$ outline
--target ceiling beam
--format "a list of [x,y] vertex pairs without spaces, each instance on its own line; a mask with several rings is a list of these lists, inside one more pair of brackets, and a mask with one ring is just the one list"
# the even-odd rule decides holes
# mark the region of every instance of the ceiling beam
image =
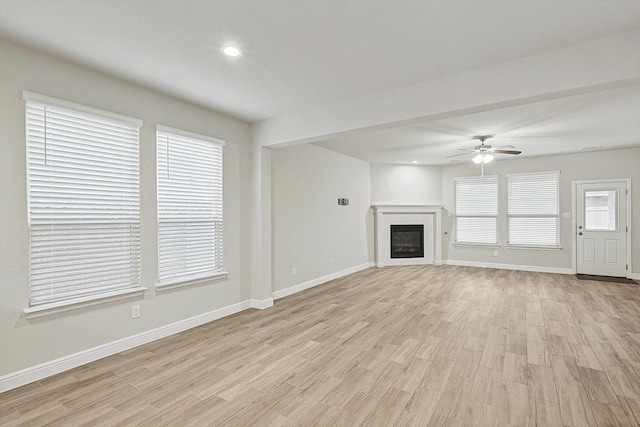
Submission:
[[587,93],[640,83],[640,29],[520,58],[514,60],[459,73],[377,94],[347,100],[318,108],[287,114],[252,124],[252,139],[254,144],[266,147],[287,146],[321,141],[358,132],[394,127],[419,122],[424,122]]

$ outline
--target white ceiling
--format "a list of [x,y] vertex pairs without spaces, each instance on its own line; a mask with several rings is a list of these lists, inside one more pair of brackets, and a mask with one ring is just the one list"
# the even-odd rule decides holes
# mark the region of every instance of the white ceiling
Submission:
[[[302,111],[311,111],[349,100],[385,92],[625,32],[640,29],[640,1],[499,0],[495,1],[383,1],[169,0],[0,0],[0,36],[42,49],[133,82],[251,122],[266,122]],[[496,134],[493,145],[511,144],[522,150],[525,157],[580,151],[584,147],[615,148],[640,145],[640,78],[630,84],[516,106],[436,120],[418,121],[408,126],[393,126],[335,137],[315,138],[319,145],[368,161],[391,163],[449,164],[447,156],[476,145],[468,139],[475,134]],[[234,43],[246,53],[238,58],[225,58],[219,51],[225,43]]]
[[[422,123],[376,131],[360,133],[319,143],[323,147],[371,162],[409,164],[416,160],[418,164],[439,165],[469,161],[472,157],[472,149],[480,143],[470,138],[475,135],[494,135],[485,143],[494,146],[512,145],[523,152],[517,157],[531,157],[627,147],[640,146],[640,84],[614,89],[556,99]],[[497,159],[507,159],[515,156],[497,155]],[[466,156],[447,157],[467,152]]]

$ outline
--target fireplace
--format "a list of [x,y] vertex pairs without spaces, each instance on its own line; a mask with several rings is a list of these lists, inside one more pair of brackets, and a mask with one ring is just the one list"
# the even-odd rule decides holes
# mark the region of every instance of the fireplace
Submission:
[[[408,206],[386,205],[373,205],[374,219],[375,267],[407,265],[442,265],[442,246],[441,242],[442,230],[442,206]],[[391,230],[392,225],[399,225],[422,226],[423,232],[422,240],[423,240],[422,256],[400,258],[391,256],[392,247]]]
[[424,224],[412,224],[410,225],[390,225],[390,258],[420,258],[424,257]]

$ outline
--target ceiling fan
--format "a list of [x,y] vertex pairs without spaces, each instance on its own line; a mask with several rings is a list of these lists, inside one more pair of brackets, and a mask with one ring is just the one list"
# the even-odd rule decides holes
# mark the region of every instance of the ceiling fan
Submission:
[[473,159],[474,163],[479,164],[484,163],[488,163],[493,160],[494,156],[491,153],[500,154],[507,154],[516,155],[521,154],[521,151],[513,150],[509,150],[509,148],[515,148],[514,146],[508,145],[496,147],[492,147],[491,145],[485,145],[486,140],[493,137],[492,135],[477,135],[472,137],[473,140],[480,140],[481,144],[474,147],[473,151],[470,153],[463,153],[447,156],[445,157],[448,158],[477,153],[477,154]]
[[503,154],[518,155],[522,153],[519,150],[510,150],[516,147],[509,145],[494,147],[490,145],[485,145],[486,140],[493,137],[492,135],[477,135],[472,137],[472,139],[481,141],[481,144],[474,147],[473,151],[469,153],[463,153],[447,156],[446,158],[461,156],[476,153],[476,155],[472,160],[475,164],[480,164],[482,168],[482,176],[483,174],[483,165],[490,162],[494,159],[494,154]]

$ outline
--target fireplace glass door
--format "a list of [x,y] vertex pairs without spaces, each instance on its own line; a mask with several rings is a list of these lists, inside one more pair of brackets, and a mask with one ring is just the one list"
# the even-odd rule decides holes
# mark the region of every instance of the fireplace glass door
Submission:
[[391,258],[415,258],[424,257],[424,225],[420,224],[421,225],[390,225],[390,232],[391,234],[390,239],[391,245],[390,250]]

